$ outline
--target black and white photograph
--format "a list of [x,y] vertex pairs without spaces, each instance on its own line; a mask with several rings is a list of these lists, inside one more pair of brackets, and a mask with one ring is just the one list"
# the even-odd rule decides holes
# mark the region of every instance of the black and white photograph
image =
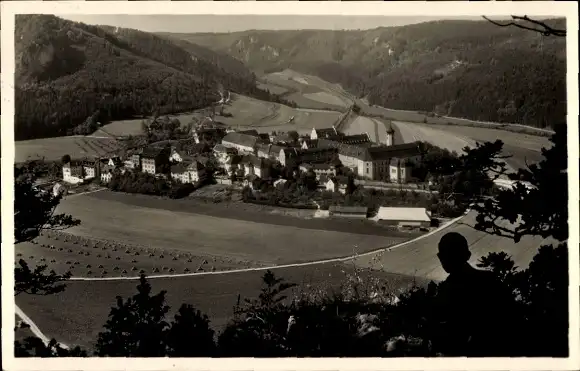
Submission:
[[[3,307],[2,342],[14,365],[40,358],[68,357],[67,366],[80,369],[83,358],[159,358],[176,367],[171,358],[249,358],[246,369],[253,369],[251,359],[294,358],[334,358],[333,370],[352,358],[397,359],[462,357],[553,360],[542,369],[573,369],[578,363],[578,90],[577,3],[519,2],[511,6],[488,4],[489,13],[468,11],[469,6],[406,3],[408,11],[395,16],[396,5],[360,5],[362,14],[349,14],[342,2],[336,8],[306,3],[262,4],[216,5],[198,9],[186,2],[153,12],[153,3],[54,4],[16,1],[2,4],[2,281]],[[285,366],[273,359],[272,370]]]

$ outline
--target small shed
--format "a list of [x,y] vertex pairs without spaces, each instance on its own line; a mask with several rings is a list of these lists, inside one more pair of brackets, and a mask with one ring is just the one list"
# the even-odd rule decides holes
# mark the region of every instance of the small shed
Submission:
[[333,205],[329,207],[329,216],[334,217],[362,218],[363,219],[367,218],[368,211],[368,207],[358,206],[339,206]]
[[379,223],[398,226],[408,226],[422,228],[428,228],[431,224],[431,217],[429,212],[424,208],[389,207],[380,207],[376,218]]

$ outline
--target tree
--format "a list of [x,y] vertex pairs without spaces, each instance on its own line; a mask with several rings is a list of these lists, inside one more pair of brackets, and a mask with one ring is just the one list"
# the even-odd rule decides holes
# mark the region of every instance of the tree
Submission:
[[[553,144],[551,148],[541,150],[544,158],[540,163],[529,165],[527,169],[519,169],[516,174],[511,174],[511,178],[525,183],[516,183],[513,189],[499,191],[498,195],[474,206],[474,209],[478,212],[476,228],[494,234],[510,237],[517,242],[525,235],[538,235],[545,238],[553,237],[559,241],[565,241],[568,237],[568,214],[567,145],[567,129],[565,124],[556,126],[554,135],[549,139]],[[507,220],[511,225],[505,225]]]
[[56,208],[62,199],[62,195],[53,195],[52,192],[44,192],[36,187],[34,183],[38,176],[38,169],[35,168],[33,163],[29,163],[21,166],[15,166],[15,179],[14,224],[15,242],[18,243],[32,240],[38,236],[43,229],[60,230],[79,225],[80,221],[67,214],[55,214]]
[[61,292],[66,288],[66,285],[62,283],[70,278],[72,274],[68,272],[62,275],[58,275],[52,270],[49,274],[45,274],[47,267],[46,265],[38,266],[32,271],[24,260],[20,259],[19,262],[20,267],[16,267],[14,272],[15,282],[15,296],[23,293],[35,295],[49,295]]
[[62,156],[61,161],[62,164],[66,164],[71,162],[71,156],[67,154],[66,154]]
[[356,186],[354,181],[354,177],[353,175],[349,175],[348,178],[345,193],[347,195],[352,195],[356,189]]
[[209,326],[210,321],[206,315],[197,310],[192,306],[187,304],[183,304],[176,315],[174,320],[167,331],[167,346],[168,348],[167,355],[171,357],[210,357],[216,355],[216,349],[214,341],[214,332]]
[[66,348],[57,343],[55,339],[51,339],[47,345],[38,337],[29,336],[24,339],[23,342],[15,341],[15,357],[87,357],[87,352],[78,346],[71,349]]
[[512,15],[512,21],[506,23],[502,23],[492,20],[485,16],[482,17],[496,26],[505,27],[509,27],[513,26],[521,29],[533,31],[540,33],[544,36],[549,36],[566,37],[566,30],[551,27],[545,22],[532,19],[527,16],[518,16]]
[[138,293],[124,301],[121,296],[117,296],[117,306],[112,308],[107,321],[104,326],[104,331],[99,333],[96,348],[96,356],[127,357],[161,357],[166,355],[164,334],[168,324],[164,319],[170,308],[166,305],[165,298],[166,291],[162,291],[155,295],[151,295],[151,286],[142,274],[137,288]]

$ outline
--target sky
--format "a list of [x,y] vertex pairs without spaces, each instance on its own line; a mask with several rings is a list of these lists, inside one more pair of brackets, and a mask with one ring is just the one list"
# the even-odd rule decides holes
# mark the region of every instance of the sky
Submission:
[[115,15],[77,15],[55,14],[62,18],[94,25],[105,25],[136,29],[149,32],[199,33],[208,32],[214,33],[233,32],[249,30],[285,30],[308,29],[326,29],[331,30],[350,29],[370,29],[380,27],[399,26],[436,20],[447,19],[464,19],[481,20],[481,17],[422,17],[410,16],[406,17],[372,16],[315,16],[293,15],[129,15],[125,14]]

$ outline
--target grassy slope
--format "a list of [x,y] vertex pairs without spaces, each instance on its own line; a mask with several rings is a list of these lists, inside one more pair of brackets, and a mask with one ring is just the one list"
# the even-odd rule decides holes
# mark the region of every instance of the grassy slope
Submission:
[[[432,111],[447,115],[496,122],[513,122],[542,126],[565,120],[565,40],[561,38],[544,38],[536,33],[513,28],[496,27],[484,21],[439,21],[413,25],[358,31],[250,31],[228,34],[176,34],[171,37],[188,40],[232,55],[257,71],[281,71],[287,68],[319,76],[324,79],[340,84],[360,97],[367,97],[372,103],[398,109]],[[552,24],[565,28],[562,20],[552,20]],[[461,61],[461,65],[451,65],[455,61]]]

